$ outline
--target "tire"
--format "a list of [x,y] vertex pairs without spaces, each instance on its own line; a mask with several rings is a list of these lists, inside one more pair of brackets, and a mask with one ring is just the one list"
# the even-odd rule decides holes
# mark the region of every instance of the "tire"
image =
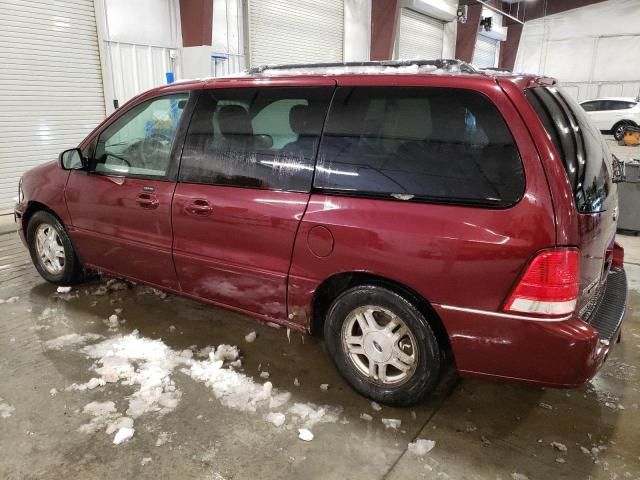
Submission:
[[[83,279],[83,270],[66,230],[58,218],[46,211],[41,210],[33,214],[29,221],[27,228],[27,240],[32,262],[41,276],[47,281],[57,285],[65,286],[80,283]],[[42,234],[47,241],[42,240]],[[39,245],[39,235],[41,240]]]
[[[363,285],[351,288],[338,296],[328,310],[324,325],[324,337],[330,354],[339,372],[356,391],[371,399],[388,405],[409,406],[418,403],[433,391],[437,383],[442,369],[443,355],[433,330],[424,315],[404,297],[386,288],[375,285]],[[401,323],[391,329],[391,334],[385,333],[393,321]],[[393,363],[409,369],[404,371],[391,364]],[[395,355],[399,356],[404,360],[399,362]],[[371,358],[374,364],[372,373]],[[371,317],[374,321],[372,329]],[[386,362],[386,367],[380,367]],[[390,355],[392,360],[386,359]]]
[[628,121],[621,121],[619,122],[613,126],[612,131],[614,138],[618,141],[619,141],[623,140],[624,134],[624,127],[636,125],[632,122]]

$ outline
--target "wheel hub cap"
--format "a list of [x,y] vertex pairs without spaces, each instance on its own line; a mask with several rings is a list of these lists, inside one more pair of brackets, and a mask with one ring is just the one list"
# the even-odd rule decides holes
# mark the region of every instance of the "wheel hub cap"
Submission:
[[355,309],[348,315],[343,324],[342,339],[343,349],[355,368],[363,375],[373,382],[385,385],[405,383],[413,374],[417,365],[418,355],[415,338],[405,322],[389,310],[382,307],[369,305]]
[[41,266],[48,272],[55,275],[59,274],[64,270],[65,260],[65,251],[59,236],[53,226],[48,224],[40,224],[35,233],[35,244],[38,260]]
[[392,343],[390,338],[386,335],[380,332],[369,332],[364,336],[363,345],[365,355],[370,358],[373,358],[375,362],[388,362],[391,357],[392,349]]

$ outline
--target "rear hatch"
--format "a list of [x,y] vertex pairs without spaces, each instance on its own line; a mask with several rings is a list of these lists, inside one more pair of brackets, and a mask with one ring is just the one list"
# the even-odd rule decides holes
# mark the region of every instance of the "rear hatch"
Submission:
[[[578,246],[581,254],[580,271],[580,287],[577,302],[577,311],[586,321],[598,305],[611,266],[616,228],[618,203],[617,188],[613,181],[612,158],[605,140],[600,133],[593,125],[582,108],[565,92],[560,88],[552,86],[537,86],[526,90],[525,95],[537,113],[561,158],[572,192],[578,215]],[[565,208],[572,203],[560,201],[556,208]],[[562,225],[557,225],[558,229],[567,228]]]

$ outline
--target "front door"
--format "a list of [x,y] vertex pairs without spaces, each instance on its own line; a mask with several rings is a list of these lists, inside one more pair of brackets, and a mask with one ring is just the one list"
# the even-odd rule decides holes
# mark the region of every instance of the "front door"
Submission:
[[79,254],[84,262],[99,269],[166,288],[179,289],[171,254],[172,239],[171,216],[171,203],[176,184],[170,173],[172,146],[180,118],[188,99],[188,93],[160,97],[138,104],[119,117],[99,134],[89,172],[73,171],[70,176],[65,193],[72,222],[71,233]]
[[250,81],[233,89],[212,89],[201,92],[187,133],[173,205],[174,259],[181,287],[185,293],[269,319],[282,320],[286,318],[286,298],[287,278],[295,235],[308,201],[318,142],[333,88],[333,80],[320,79],[321,85],[305,87],[257,87]]

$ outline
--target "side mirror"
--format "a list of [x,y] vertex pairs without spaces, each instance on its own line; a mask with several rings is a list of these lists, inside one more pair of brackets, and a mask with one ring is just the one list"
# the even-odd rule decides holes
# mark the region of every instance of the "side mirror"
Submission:
[[82,155],[82,151],[78,148],[74,148],[62,152],[59,156],[59,165],[62,169],[67,170],[87,170],[88,165],[88,161]]

